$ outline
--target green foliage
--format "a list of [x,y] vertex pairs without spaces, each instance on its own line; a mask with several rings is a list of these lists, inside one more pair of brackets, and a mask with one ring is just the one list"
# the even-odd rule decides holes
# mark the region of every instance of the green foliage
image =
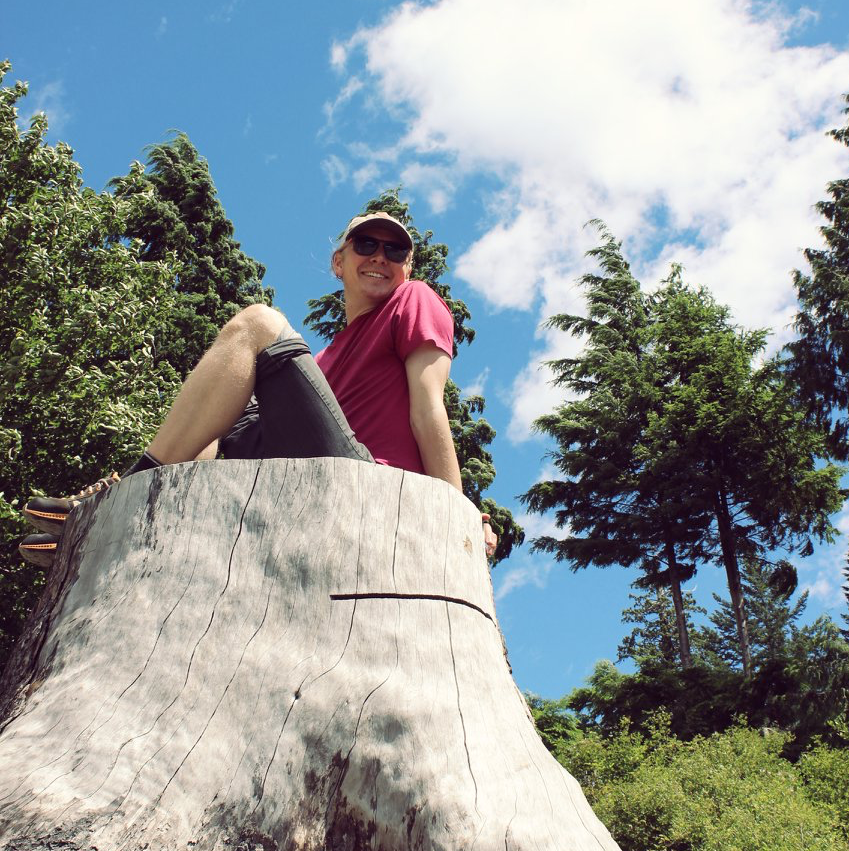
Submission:
[[[625,637],[619,645],[617,662],[631,658],[640,666],[653,662],[669,665],[677,665],[681,662],[678,640],[675,610],[670,592],[662,586],[655,586],[641,593],[628,595],[634,604],[622,611],[622,622],[635,625],[630,634]],[[706,610],[696,604],[692,593],[686,592],[683,596],[683,608],[689,620],[693,614],[706,615]]]
[[[790,356],[787,368],[813,421],[829,432],[829,448],[834,457],[844,460],[849,459],[849,348],[849,179],[843,178],[827,184],[829,199],[818,203],[815,207],[827,222],[819,229],[825,241],[825,248],[804,250],[811,273],[794,272],[794,281],[800,303],[794,326],[800,338],[786,346]],[[841,144],[849,146],[849,125],[832,131],[830,135]]]
[[[106,464],[122,465],[139,454],[156,430],[162,413],[179,387],[178,377],[168,362],[156,364],[152,358],[156,329],[164,325],[174,304],[173,257],[146,261],[143,246],[136,240],[119,240],[133,207],[131,201],[83,189],[79,169],[67,144],[45,145],[46,117],[37,114],[26,132],[17,127],[17,103],[27,92],[21,83],[0,90],[0,310],[0,346],[7,355],[0,370],[0,474],[4,489],[0,497],[0,658],[5,656],[42,584],[41,572],[19,560],[16,541],[28,531],[16,512],[22,501],[42,487],[53,493],[67,493],[102,475]],[[141,172],[134,168],[126,181],[142,181]],[[0,75],[9,71],[9,63],[1,64]]]
[[671,732],[682,741],[726,730],[738,717],[746,718],[751,726],[777,729],[789,734],[785,755],[795,759],[815,738],[831,746],[849,746],[839,733],[849,722],[849,647],[840,637],[836,625],[825,615],[810,625],[798,629],[787,623],[776,655],[758,653],[758,664],[750,678],[724,664],[714,664],[716,657],[702,648],[700,641],[694,641],[696,665],[684,670],[671,665],[659,655],[642,657],[636,674],[621,674],[610,661],[600,661],[586,683],[567,696],[566,706],[574,712],[580,729],[609,737],[627,721],[635,731],[645,733],[658,710],[668,714]]
[[[846,851],[845,837],[838,821],[846,779],[828,773],[844,763],[838,758],[831,766],[822,758],[810,767],[810,776],[820,784],[817,788],[799,769],[779,756],[787,737],[779,733],[762,733],[738,726],[718,736],[699,737],[685,744],[670,736],[662,714],[645,733],[635,733],[625,725],[607,740],[594,733],[570,741],[562,750],[561,761],[581,784],[593,808],[624,851],[765,851]],[[839,799],[832,805],[829,795]]]
[[525,698],[534,721],[537,731],[548,749],[561,763],[571,742],[582,735],[578,729],[575,717],[568,710],[565,697],[558,700],[548,700],[532,694],[526,694]]
[[[806,785],[806,790],[809,798],[829,809],[834,822],[842,832],[845,843],[849,846],[849,772],[849,748],[833,748],[819,743],[799,759],[799,770]],[[849,742],[849,731],[844,727],[842,731],[844,741]]]
[[843,575],[847,582],[842,588],[847,606],[847,611],[842,614],[841,617],[847,627],[846,629],[841,629],[841,633],[844,639],[849,643],[849,564],[845,564],[843,568]]
[[183,379],[191,371],[214,340],[219,329],[242,308],[255,303],[272,304],[273,290],[260,285],[266,267],[245,254],[233,237],[234,229],[218,199],[208,166],[185,134],[179,133],[171,141],[147,147],[148,171],[135,164],[127,176],[115,178],[109,183],[117,199],[128,201],[128,215],[121,236],[141,241],[141,259],[168,262],[173,270],[176,299],[166,321],[158,331],[155,360],[169,362]]
[[[111,469],[127,467],[149,443],[186,374],[212,340],[219,327],[240,308],[256,301],[270,302],[271,292],[258,284],[265,269],[242,253],[216,196],[207,166],[184,134],[149,150],[150,172],[135,162],[126,176],[113,180],[114,195],[85,189],[70,147],[46,145],[47,118],[38,114],[27,131],[17,127],[17,103],[27,94],[25,85],[0,89],[0,330],[0,344],[7,355],[0,370],[0,584],[0,662],[8,652],[43,584],[42,572],[19,559],[16,543],[28,530],[17,509],[31,494],[71,494]],[[3,62],[0,77],[11,67]]]
[[[795,579],[789,587],[778,583],[776,577],[786,576],[788,567],[795,574],[795,570],[786,562],[781,562],[777,568],[760,561],[744,558],[741,567],[742,586],[747,602],[747,620],[753,663],[757,669],[786,657],[788,645],[796,631],[794,626],[806,608],[809,593],[804,593],[790,606],[790,598],[795,587]],[[732,667],[743,667],[736,632],[736,623],[731,603],[714,594],[717,607],[711,614],[709,619],[713,627],[701,627],[694,639],[703,655],[714,665],[728,665]]]
[[[679,582],[691,576],[700,562],[714,561],[725,566],[745,672],[752,672],[738,557],[760,558],[779,547],[809,555],[813,538],[831,540],[834,531],[828,516],[840,507],[839,467],[814,463],[825,447],[820,432],[808,423],[777,363],[755,364],[765,345],[766,331],[744,331],[731,324],[728,309],[717,304],[706,290],[685,287],[677,266],[651,299],[643,295],[612,235],[600,224],[602,242],[588,254],[600,262],[601,274],[584,275],[588,316],[555,316],[550,324],[586,339],[580,357],[551,362],[557,382],[578,396],[537,421],[537,428],[555,439],[554,465],[563,478],[536,484],[523,497],[532,511],[554,511],[557,527],[568,531],[564,538],[546,536],[534,540],[534,549],[549,552],[573,567],[639,564],[645,574],[642,585],[670,585],[682,636],[687,632]],[[681,660],[690,656],[685,642],[680,642]]]
[[[493,483],[496,473],[491,454],[487,448],[495,437],[495,431],[482,415],[486,403],[482,396],[461,397],[459,388],[450,378],[446,384],[444,400],[459,463],[464,494],[482,511],[490,514],[492,527],[498,536],[498,547],[490,560],[493,565],[509,556],[513,548],[524,541],[524,532],[514,519],[510,510],[482,494]],[[432,231],[420,232],[413,223],[408,204],[399,198],[400,187],[385,192],[365,205],[363,213],[385,211],[404,224],[412,238],[414,247],[412,278],[424,281],[446,301],[454,319],[454,357],[461,343],[472,343],[475,331],[466,325],[471,315],[465,303],[452,297],[450,286],[437,280],[448,270],[446,259],[449,251],[447,244],[433,242]],[[344,291],[340,289],[308,302],[310,310],[303,323],[324,340],[330,341],[345,325]]]

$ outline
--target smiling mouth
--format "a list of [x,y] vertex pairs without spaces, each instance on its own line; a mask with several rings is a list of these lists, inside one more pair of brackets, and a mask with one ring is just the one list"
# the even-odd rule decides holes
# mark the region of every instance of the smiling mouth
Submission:
[[363,274],[369,277],[377,279],[385,279],[389,276],[384,275],[380,273],[369,271],[363,272]]

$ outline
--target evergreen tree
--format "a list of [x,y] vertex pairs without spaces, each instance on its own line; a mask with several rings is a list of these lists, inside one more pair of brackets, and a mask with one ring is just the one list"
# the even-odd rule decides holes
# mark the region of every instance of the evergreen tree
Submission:
[[847,605],[847,612],[842,613],[841,618],[848,627],[845,629],[841,629],[841,633],[845,639],[849,642],[849,558],[843,568],[843,575],[847,582],[842,588]]
[[[634,624],[632,631],[619,644],[617,662],[630,658],[641,667],[648,663],[657,663],[667,665],[681,665],[675,609],[669,590],[663,586],[653,585],[637,594],[629,594],[633,604],[622,611],[622,623]],[[688,622],[694,614],[706,615],[706,610],[697,605],[691,592],[686,592],[683,596],[684,611]]]
[[141,259],[173,264],[177,299],[166,323],[158,332],[154,356],[157,362],[168,361],[183,379],[191,371],[214,340],[220,328],[241,309],[253,303],[272,304],[273,290],[260,285],[266,268],[242,251],[234,236],[234,229],[221,204],[207,164],[184,133],[179,133],[173,140],[147,147],[148,171],[135,162],[128,175],[115,178],[109,183],[117,199],[129,201],[129,216],[122,233],[115,235],[141,241]]
[[717,305],[705,290],[691,290],[674,281],[660,291],[655,301],[656,355],[665,361],[660,371],[667,377],[662,415],[655,419],[647,433],[645,453],[650,457],[672,456],[689,475],[690,487],[713,512],[716,558],[726,569],[744,673],[751,674],[752,668],[739,557],[760,558],[780,547],[806,555],[812,551],[812,538],[831,541],[834,531],[829,518],[840,506],[839,469],[833,465],[817,466],[814,459],[824,453],[821,433],[807,422],[775,360],[756,368],[755,361],[764,348],[767,332],[738,330],[730,322],[727,308]]
[[[790,599],[795,589],[795,581],[788,586],[785,579],[788,567],[795,574],[788,562],[780,562],[778,566],[772,566],[757,559],[743,558],[741,571],[742,587],[746,599],[747,621],[753,664],[756,670],[787,657],[788,647],[796,632],[795,624],[804,612],[808,599],[808,592],[804,592],[791,606]],[[730,602],[714,594],[717,607],[708,618],[714,627],[703,627],[697,632],[696,641],[702,651],[719,664],[726,664],[732,667],[742,666],[742,662],[733,608]]]
[[[532,511],[556,510],[556,524],[571,531],[564,540],[548,536],[534,541],[535,549],[551,552],[574,567],[642,563],[646,584],[667,577],[675,600],[681,634],[685,621],[680,597],[681,565],[714,560],[725,567],[745,674],[752,673],[739,556],[759,557],[780,547],[810,553],[812,537],[830,540],[833,530],[828,517],[840,506],[839,470],[832,465],[817,468],[813,460],[822,452],[821,434],[807,423],[774,361],[756,369],[754,362],[763,350],[767,333],[742,331],[730,323],[727,309],[718,305],[704,289],[694,290],[683,285],[677,267],[654,297],[646,300],[613,238],[602,228],[603,245],[589,253],[600,262],[603,274],[581,278],[587,293],[588,317],[555,316],[551,325],[588,338],[580,357],[552,363],[557,381],[581,396],[536,421],[538,428],[556,439],[555,465],[565,479],[536,484],[524,497]],[[686,666],[690,656],[681,640],[681,657]]]
[[669,586],[675,608],[678,655],[684,667],[692,664],[681,583],[692,577],[697,562],[703,559],[710,510],[690,488],[687,468],[677,456],[648,458],[641,449],[645,433],[663,405],[663,380],[651,355],[653,332],[650,301],[642,294],[618,243],[602,224],[597,222],[602,244],[588,253],[600,264],[601,274],[585,274],[580,281],[586,293],[588,316],[558,315],[548,325],[587,339],[581,356],[550,362],[557,384],[579,395],[536,421],[536,428],[556,439],[558,447],[551,455],[562,479],[537,483],[522,498],[533,512],[555,511],[557,527],[570,530],[564,539],[544,535],[534,541],[534,550],[553,553],[558,561],[568,561],[572,569],[638,564],[644,572],[643,586]]
[[[487,448],[495,437],[495,431],[482,416],[485,405],[483,396],[461,397],[459,388],[450,378],[446,385],[444,400],[460,467],[464,494],[479,508],[491,516],[491,524],[499,539],[497,549],[490,561],[495,564],[509,556],[513,547],[524,542],[524,533],[509,510],[481,494],[493,483],[496,473],[491,454]],[[462,343],[470,344],[474,339],[475,331],[465,323],[472,317],[465,303],[452,297],[450,286],[438,279],[449,270],[446,261],[449,250],[447,244],[434,242],[432,231],[421,232],[414,225],[408,204],[399,198],[400,187],[385,192],[365,205],[363,213],[385,211],[404,224],[411,236],[414,248],[412,278],[424,281],[446,301],[454,319],[454,357]],[[307,302],[310,310],[303,323],[320,337],[329,341],[345,327],[344,289],[338,290]]]
[[[825,248],[809,248],[803,252],[810,269],[810,274],[794,271],[794,282],[800,304],[794,326],[800,337],[786,347],[791,355],[787,367],[813,420],[829,433],[829,448],[834,457],[844,460],[849,459],[849,315],[849,177],[828,183],[829,199],[818,203],[816,207],[827,223],[819,228],[825,242]],[[829,132],[836,141],[849,147],[849,125]]]

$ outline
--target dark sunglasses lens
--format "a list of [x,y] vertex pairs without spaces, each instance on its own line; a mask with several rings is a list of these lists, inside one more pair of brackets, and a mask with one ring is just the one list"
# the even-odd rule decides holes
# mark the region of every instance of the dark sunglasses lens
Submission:
[[392,262],[398,263],[402,263],[406,260],[408,252],[406,248],[396,244],[384,243],[384,252],[387,259]]
[[382,244],[385,257],[391,262],[402,263],[407,259],[408,251],[405,247],[397,244],[382,242],[374,238],[361,236],[356,236],[352,238],[352,244],[354,252],[361,256],[372,256],[377,250],[378,246]]
[[379,244],[377,240],[367,237],[353,237],[352,243],[355,253],[361,256],[370,256],[376,252]]

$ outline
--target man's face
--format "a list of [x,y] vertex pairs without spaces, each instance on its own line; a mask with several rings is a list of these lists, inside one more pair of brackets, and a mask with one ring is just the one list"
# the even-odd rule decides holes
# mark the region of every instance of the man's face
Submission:
[[[395,263],[386,258],[382,243],[377,249],[375,253],[369,256],[358,255],[349,240],[333,257],[334,271],[343,282],[347,301],[353,298],[373,306],[387,299],[407,277],[410,271],[409,263]],[[399,240],[394,232],[379,225],[365,227],[357,231],[357,236],[369,236],[378,240],[398,244]]]

